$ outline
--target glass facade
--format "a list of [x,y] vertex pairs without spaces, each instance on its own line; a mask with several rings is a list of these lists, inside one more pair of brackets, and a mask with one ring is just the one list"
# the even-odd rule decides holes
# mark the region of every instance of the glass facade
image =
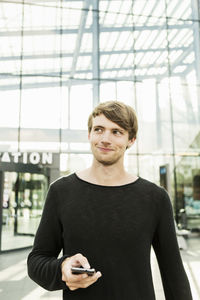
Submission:
[[[200,226],[200,168],[199,164],[200,146],[200,7],[200,0],[133,0],[81,0],[67,1],[63,0],[25,1],[0,1],[0,36],[1,40],[0,57],[0,151],[50,151],[61,154],[61,173],[66,174],[87,166],[92,159],[87,138],[87,118],[92,109],[98,102],[117,99],[134,107],[138,115],[139,127],[137,142],[126,154],[125,163],[127,170],[160,184],[160,166],[168,165],[169,190],[173,203],[177,221],[191,228]],[[187,225],[182,221],[187,214]]]

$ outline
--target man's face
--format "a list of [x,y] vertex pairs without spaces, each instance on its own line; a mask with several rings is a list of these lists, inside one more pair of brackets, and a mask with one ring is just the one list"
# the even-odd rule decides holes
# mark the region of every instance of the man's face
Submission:
[[99,162],[105,165],[110,165],[114,164],[124,157],[124,154],[127,146],[133,145],[135,139],[129,140],[128,137],[128,132],[115,123],[106,118],[103,114],[100,115],[93,118],[93,122],[92,129],[88,136],[91,145],[91,149],[95,159]]

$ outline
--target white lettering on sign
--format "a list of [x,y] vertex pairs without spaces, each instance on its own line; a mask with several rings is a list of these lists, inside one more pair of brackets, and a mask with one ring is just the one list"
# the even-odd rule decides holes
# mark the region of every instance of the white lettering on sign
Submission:
[[35,164],[39,164],[40,162],[40,154],[36,152],[32,152],[34,153],[31,153],[29,157],[30,163]]
[[0,153],[0,162],[15,163],[23,163],[25,164],[30,163],[35,165],[38,164],[44,164],[44,165],[48,164],[49,165],[53,163],[53,154],[51,153],[44,153],[34,152],[30,153],[24,152],[15,152],[11,153],[7,152],[2,152],[4,153]]
[[23,163],[26,164],[27,164],[28,160],[28,153],[24,152],[23,155]]
[[21,153],[19,152],[15,153],[12,153],[13,158],[14,157],[13,161],[16,163],[20,162],[19,161],[19,157],[21,156]]
[[11,160],[8,152],[4,152],[6,153],[3,153],[1,160],[3,162],[11,162]]
[[42,156],[42,164],[52,164],[53,160],[52,155],[52,153],[43,153]]

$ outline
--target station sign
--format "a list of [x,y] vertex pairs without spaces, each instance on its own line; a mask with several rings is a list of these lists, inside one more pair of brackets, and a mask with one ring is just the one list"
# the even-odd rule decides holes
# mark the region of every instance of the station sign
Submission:
[[3,152],[1,153],[0,154],[0,162],[13,163],[22,163],[27,164],[29,163],[35,165],[39,164],[46,165],[52,165],[53,163],[53,153],[43,152],[44,153],[34,152],[30,152],[32,153],[26,152]]

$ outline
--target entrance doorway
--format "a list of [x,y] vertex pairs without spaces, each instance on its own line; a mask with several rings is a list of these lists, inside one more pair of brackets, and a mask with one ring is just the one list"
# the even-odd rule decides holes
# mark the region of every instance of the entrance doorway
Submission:
[[1,251],[27,247],[32,245],[35,233],[39,224],[44,204],[44,201],[48,187],[48,177],[43,174],[24,172],[12,172],[3,172],[2,181],[3,181],[1,185],[3,190],[1,194],[2,200],[2,212],[1,237]]

